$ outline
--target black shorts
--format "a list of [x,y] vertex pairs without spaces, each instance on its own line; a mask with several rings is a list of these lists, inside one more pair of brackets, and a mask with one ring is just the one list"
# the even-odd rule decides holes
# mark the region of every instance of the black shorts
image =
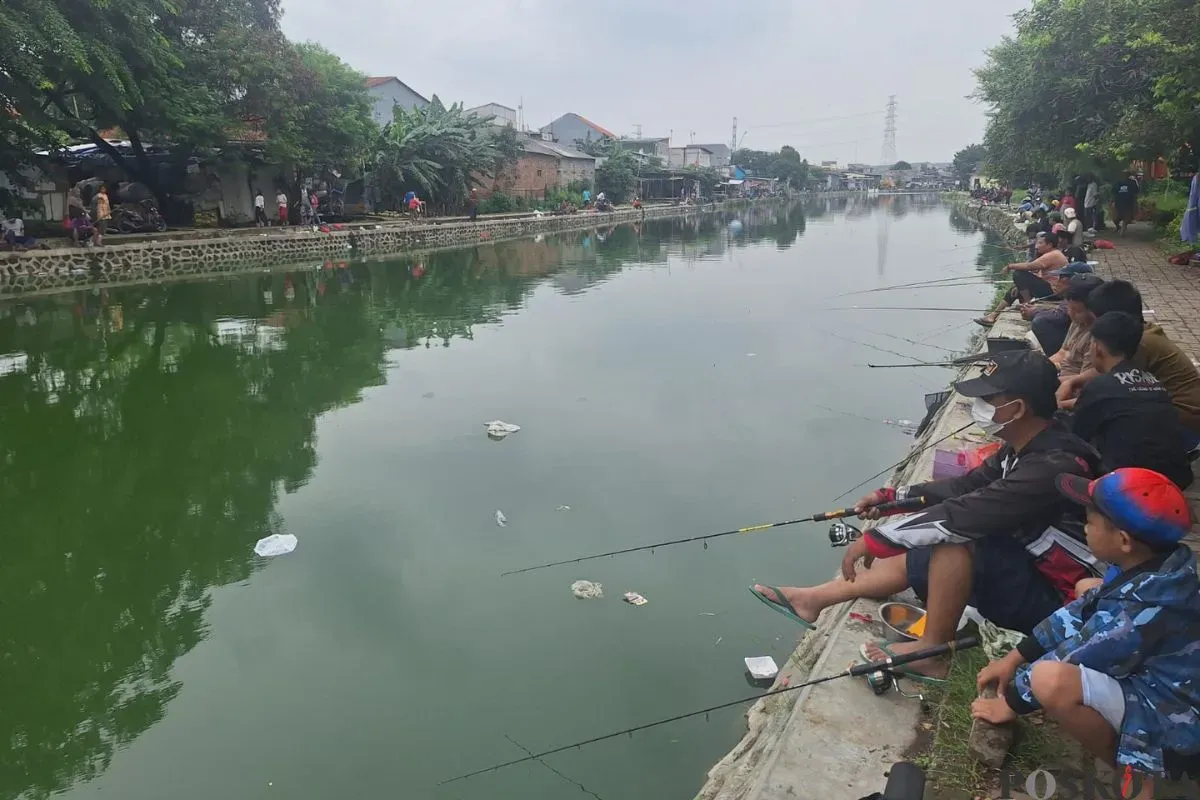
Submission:
[[1013,282],[1016,289],[1021,292],[1028,292],[1031,298],[1045,298],[1054,294],[1053,289],[1047,281],[1027,270],[1013,271]]
[[[1019,542],[1008,537],[994,536],[973,542],[972,590],[968,602],[985,618],[999,626],[1030,634],[1035,626],[1065,604],[1065,600],[1037,569],[1031,556]],[[928,570],[933,547],[920,547],[907,552],[907,575],[911,588],[924,602],[928,595]]]

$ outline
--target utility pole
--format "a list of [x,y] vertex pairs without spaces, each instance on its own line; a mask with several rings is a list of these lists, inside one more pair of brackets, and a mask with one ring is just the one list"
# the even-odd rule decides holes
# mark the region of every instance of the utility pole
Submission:
[[737,148],[738,141],[737,138],[737,117],[735,116],[732,121],[731,151],[731,155]]
[[896,163],[897,158],[896,139],[896,110],[897,106],[896,95],[891,95],[887,105],[884,132],[882,159],[886,167]]
[[641,139],[642,135],[642,126],[640,123],[634,125],[635,138]]

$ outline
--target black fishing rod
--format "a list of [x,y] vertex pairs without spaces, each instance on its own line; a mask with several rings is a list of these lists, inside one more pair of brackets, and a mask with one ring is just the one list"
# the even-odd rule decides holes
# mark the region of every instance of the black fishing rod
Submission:
[[946,361],[938,362],[922,362],[907,364],[874,364],[868,363],[867,366],[871,368],[901,368],[924,367],[956,367],[968,365],[991,359],[993,357],[991,353],[981,353],[961,357]]
[[937,307],[883,306],[856,306],[845,307],[830,307],[822,310],[837,311],[851,310],[872,311],[886,310],[891,311],[931,311],[979,313],[979,308],[951,307]]
[[864,294],[910,289],[935,288],[942,286],[971,285],[995,280],[990,275],[974,274],[957,274],[950,277],[879,287],[863,290],[857,290],[834,295],[833,298],[838,298]]
[[[859,512],[852,508],[842,508],[832,511],[824,512],[797,519],[751,526],[710,534],[679,539],[623,549],[502,572],[501,576],[517,574],[548,568],[619,555],[649,550],[686,543],[699,542],[730,535],[750,533],[808,522],[821,522],[851,516]],[[883,504],[874,507],[883,514],[893,514],[920,509],[925,503],[924,498],[917,497]]]
[[913,366],[920,366],[920,360],[912,356],[893,350],[847,337],[828,330],[822,330],[821,332],[827,335],[847,342],[853,344],[871,349],[884,353],[897,356],[903,358],[907,358],[915,362]]
[[783,688],[735,700],[667,718],[551,749],[449,778],[439,782],[439,786],[492,772],[523,763],[540,760],[546,757],[584,746],[635,733],[666,724],[708,714],[714,711],[764,699],[846,677],[859,677],[878,672],[888,672],[897,667],[914,662],[977,647],[980,643],[977,637],[969,636],[902,655],[893,656],[883,660],[853,665],[843,671]]
[[835,498],[836,502],[868,483],[906,464],[914,457],[936,446],[971,427],[975,422],[970,422],[941,438],[920,448],[912,450],[901,460],[887,467],[852,487]]
[[858,330],[865,333],[891,338],[900,341],[924,347],[941,350],[945,352],[954,353],[962,351],[950,348],[900,336],[890,333],[876,331],[860,327]]

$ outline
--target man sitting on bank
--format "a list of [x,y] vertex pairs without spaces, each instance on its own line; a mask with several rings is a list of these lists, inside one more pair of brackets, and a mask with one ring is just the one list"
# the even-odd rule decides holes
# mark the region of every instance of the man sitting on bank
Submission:
[[1081,275],[1070,282],[1064,294],[1070,325],[1066,338],[1061,348],[1050,360],[1059,371],[1060,378],[1074,376],[1086,369],[1091,369],[1091,341],[1090,328],[1095,318],[1087,304],[1087,298],[1105,282],[1097,275]]
[[1091,328],[1092,365],[1100,374],[1082,389],[1072,417],[1072,431],[1100,451],[1102,471],[1107,472],[1126,467],[1146,468],[1166,476],[1181,489],[1186,489],[1194,480],[1185,445],[1183,428],[1166,390],[1151,372],[1136,367],[1131,359],[1136,355],[1143,332],[1142,324],[1124,312],[1109,312],[1096,319]]
[[1072,281],[1077,276],[1090,275],[1094,272],[1091,266],[1082,262],[1076,262],[1048,273],[1048,281],[1058,301],[1054,305],[1034,304],[1024,304],[1021,309],[1022,318],[1030,322],[1032,334],[1045,355],[1052,356],[1062,348],[1070,328],[1071,320],[1064,296]]
[[[842,562],[842,579],[811,587],[782,589],[758,584],[750,590],[774,609],[811,629],[822,609],[857,597],[885,598],[911,587],[927,604],[926,626],[919,642],[889,645],[878,641],[864,646],[861,653],[872,661],[953,640],[962,613],[968,602],[996,625],[1028,633],[1039,622],[1073,597],[1077,581],[1097,574],[1097,563],[1084,543],[1082,511],[1059,495],[1054,479],[1062,472],[1089,478],[1097,473],[1096,451],[1054,420],[1057,373],[1045,356],[1028,350],[998,354],[979,377],[958,382],[954,389],[973,400],[971,416],[982,429],[1004,440],[1003,449],[966,475],[897,489],[877,489],[854,506],[864,518],[878,518],[874,506],[897,499],[924,497],[930,509],[883,522],[849,547]],[[904,670],[918,679],[937,680],[946,675],[947,662],[929,659]],[[856,564],[861,558],[869,567],[856,575]]]
[[1059,269],[1067,265],[1068,261],[1065,255],[1059,248],[1058,237],[1052,233],[1039,234],[1034,244],[1036,257],[1030,261],[1007,264],[1004,269],[1012,273],[1013,287],[992,312],[974,321],[985,327],[991,327],[997,321],[999,314],[1018,299],[1028,302],[1035,298],[1046,298],[1055,294],[1045,277],[1049,271]]

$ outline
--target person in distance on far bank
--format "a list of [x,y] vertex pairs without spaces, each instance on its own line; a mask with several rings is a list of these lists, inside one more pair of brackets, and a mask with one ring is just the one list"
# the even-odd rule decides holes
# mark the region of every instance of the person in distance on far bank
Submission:
[[[1099,574],[1099,566],[1084,542],[1082,510],[1059,494],[1054,480],[1062,472],[1087,478],[1096,474],[1098,458],[1092,447],[1054,421],[1057,372],[1042,354],[1026,350],[997,354],[979,376],[958,382],[954,389],[973,400],[971,416],[983,430],[1004,440],[1001,450],[966,475],[895,489],[880,489],[859,500],[855,507],[865,519],[879,518],[874,506],[897,499],[924,497],[929,509],[884,521],[849,546],[842,562],[842,578],[816,586],[779,588],[759,583],[750,589],[761,601],[810,629],[824,608],[859,597],[886,598],[911,587],[927,604],[926,626],[919,641],[896,644],[874,641],[863,645],[862,656],[873,661],[951,641],[968,602],[996,625],[1029,633],[1038,622],[1073,598],[1077,581]],[[949,666],[944,660],[925,660],[898,669],[916,679],[941,680]],[[863,572],[855,570],[860,559],[868,566]]]
[[997,725],[1041,708],[1094,756],[1140,774],[1135,800],[1152,800],[1154,775],[1194,774],[1200,752],[1200,667],[1195,656],[1200,647],[1200,587],[1195,556],[1181,541],[1193,521],[1186,498],[1166,476],[1141,468],[1124,468],[1090,481],[1077,475],[1062,475],[1057,482],[1063,495],[1087,508],[1086,542],[1097,557],[1111,564],[1103,579],[1088,581],[1076,600],[1045,618],[1015,650],[981,670],[977,678],[978,691],[995,684],[998,697],[975,699],[971,716]]

